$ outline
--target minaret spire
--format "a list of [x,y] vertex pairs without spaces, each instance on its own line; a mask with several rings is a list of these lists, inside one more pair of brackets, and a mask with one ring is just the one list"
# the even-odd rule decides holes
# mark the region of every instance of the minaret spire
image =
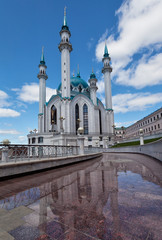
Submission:
[[105,40],[105,46],[104,53],[104,57],[109,57],[109,55],[107,45]]
[[44,53],[44,46],[42,46],[42,53],[41,57],[40,64],[45,64]]
[[80,77],[80,75],[79,64],[78,65],[77,77],[81,78]]
[[67,8],[65,5],[64,10],[64,21],[63,26],[67,26],[66,11],[66,7]]

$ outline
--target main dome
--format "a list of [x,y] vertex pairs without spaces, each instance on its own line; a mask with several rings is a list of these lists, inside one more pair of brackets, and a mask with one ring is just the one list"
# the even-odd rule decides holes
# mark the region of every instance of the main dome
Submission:
[[[76,75],[78,76],[74,76],[70,78],[70,87],[72,92],[89,92],[89,86],[87,82],[80,77],[80,75]],[[57,92],[61,92],[61,83],[60,83],[57,90],[59,91]]]

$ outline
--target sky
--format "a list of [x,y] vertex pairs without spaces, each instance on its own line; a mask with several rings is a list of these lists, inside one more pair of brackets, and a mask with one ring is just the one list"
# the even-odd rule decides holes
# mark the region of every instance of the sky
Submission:
[[73,48],[71,55],[71,74],[77,74],[77,66],[79,66],[81,77],[87,82],[93,69],[98,80],[98,96],[104,104],[104,87],[103,76],[101,71],[103,65],[102,60],[105,42],[106,41],[111,59],[111,65],[113,69],[111,76],[112,84],[112,97],[115,121],[117,127],[124,126],[128,126],[158,109],[162,106],[162,33],[161,29],[162,19],[162,0],[99,0],[79,1],[73,0],[63,0],[59,1],[53,0],[0,0],[0,30],[1,34],[0,41],[0,142],[5,139],[9,139],[13,143],[27,143],[27,134],[32,130],[38,127],[38,120],[37,120],[39,108],[38,97],[38,87],[39,82],[37,75],[39,71],[38,67],[40,60],[42,46],[44,46],[44,52],[47,68],[48,80],[46,81],[47,91],[47,101],[55,92],[61,80],[61,58],[58,46],[60,39],[59,33],[63,23],[64,7],[67,6],[67,21],[71,34],[71,41]]

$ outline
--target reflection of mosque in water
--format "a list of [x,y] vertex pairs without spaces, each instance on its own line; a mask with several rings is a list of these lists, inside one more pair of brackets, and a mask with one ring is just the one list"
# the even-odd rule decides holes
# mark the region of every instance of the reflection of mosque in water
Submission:
[[[140,174],[146,180],[158,184],[160,183],[157,177],[145,166],[129,160],[121,161],[109,161],[110,155],[105,155],[104,160],[97,162],[89,166],[84,169],[78,170],[77,169],[71,173],[52,181],[52,182],[42,186],[41,189],[42,194],[46,188],[46,193],[49,192],[50,194],[40,200],[40,224],[46,222],[47,210],[48,206],[50,208],[53,214],[54,218],[66,225],[72,228],[81,230],[101,239],[105,239],[105,235],[109,228],[108,224],[112,224],[111,229],[114,237],[118,235],[118,239],[122,239],[120,235],[120,221],[118,205],[118,172],[129,171]],[[107,214],[111,215],[112,221],[108,223]],[[73,235],[71,231],[68,239],[73,239]],[[109,210],[103,208],[109,203]],[[119,155],[113,160],[119,160]]]
[[[130,160],[130,155],[123,154],[104,154],[104,158],[73,165],[65,168],[53,170],[38,176],[34,175],[29,177],[28,182],[31,188],[21,193],[18,193],[18,198],[12,198],[12,207],[15,200],[15,206],[21,205],[21,197],[24,202],[24,196],[20,194],[26,193],[26,203],[28,200],[30,205],[33,198],[33,202],[40,198],[39,207],[39,219],[40,229],[45,233],[50,216],[50,218],[61,224],[62,232],[66,232],[66,227],[70,227],[71,230],[67,239],[75,240],[75,229],[101,239],[106,239],[109,234],[116,239],[122,239],[121,230],[121,219],[119,215],[119,197],[118,178],[119,172],[127,172],[129,171],[140,174],[142,178],[150,182],[160,185],[159,173],[150,168],[148,159],[146,159],[148,165],[139,163],[135,161]],[[8,197],[7,204],[10,202]],[[113,162],[109,160],[113,158]],[[16,203],[16,199],[19,201]],[[133,155],[131,157],[132,160]]]

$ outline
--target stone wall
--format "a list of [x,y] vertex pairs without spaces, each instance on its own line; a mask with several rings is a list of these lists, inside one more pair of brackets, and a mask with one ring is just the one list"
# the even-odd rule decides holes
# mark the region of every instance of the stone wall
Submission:
[[161,161],[162,163],[162,139],[159,140],[155,142],[140,146],[124,147],[116,148],[112,148],[105,151],[108,152],[119,152],[123,153],[121,152],[132,153],[139,153],[147,155],[155,158]]

